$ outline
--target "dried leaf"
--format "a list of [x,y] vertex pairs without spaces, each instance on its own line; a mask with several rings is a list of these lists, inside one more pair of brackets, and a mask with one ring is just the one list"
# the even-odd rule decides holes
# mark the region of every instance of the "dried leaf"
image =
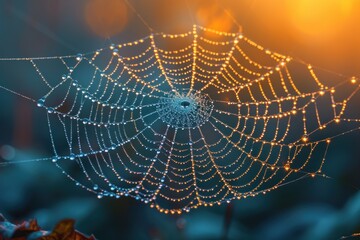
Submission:
[[74,225],[75,221],[71,219],[66,219],[61,221],[57,224],[52,232],[44,231],[40,228],[36,220],[31,220],[28,222],[24,222],[18,225],[13,224],[7,221],[4,216],[0,214],[0,240],[95,240],[94,236],[87,237],[83,234],[75,230]]

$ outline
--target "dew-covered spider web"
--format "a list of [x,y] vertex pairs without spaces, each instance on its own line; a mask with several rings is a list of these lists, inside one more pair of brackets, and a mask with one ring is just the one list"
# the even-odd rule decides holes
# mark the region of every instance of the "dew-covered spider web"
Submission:
[[[359,90],[358,78],[344,78],[328,81],[330,75],[302,62],[266,49],[239,33],[225,33],[195,25],[191,31],[181,34],[153,34],[133,42],[109,46],[91,53],[47,58],[4,59],[11,62],[16,61],[32,67],[37,76],[37,84],[42,93],[39,98],[34,99],[3,87],[2,88],[33,101],[46,113],[44,122],[48,130],[54,156],[49,159],[80,187],[96,194],[98,198],[129,196],[148,204],[162,212],[178,213],[202,206],[210,206],[267,193],[281,186],[309,176],[326,176],[322,171],[327,151],[332,138],[359,129],[360,120],[349,111],[351,100]],[[49,66],[56,66],[58,74],[54,74]]]

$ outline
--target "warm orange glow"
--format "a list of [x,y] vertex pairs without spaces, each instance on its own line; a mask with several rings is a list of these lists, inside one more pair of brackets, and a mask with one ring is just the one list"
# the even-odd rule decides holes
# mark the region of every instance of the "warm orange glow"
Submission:
[[290,170],[290,165],[288,164],[287,163],[284,167],[285,170],[288,171]]
[[296,1],[288,1],[289,5],[289,13],[294,26],[304,33],[310,35],[322,37],[325,35],[336,34],[340,28],[344,25],[344,23],[348,18],[353,10],[354,0],[298,0]]
[[215,4],[211,4],[211,1],[210,3],[202,5],[197,12],[196,15],[199,24],[205,27],[220,31],[228,32],[232,32],[231,31],[234,26],[233,20],[231,18],[224,10],[220,8]]
[[109,37],[119,33],[123,30],[126,25],[128,21],[128,10],[126,5],[123,1],[111,0],[92,0],[87,3],[85,10],[85,18],[87,23],[93,32],[102,37]]

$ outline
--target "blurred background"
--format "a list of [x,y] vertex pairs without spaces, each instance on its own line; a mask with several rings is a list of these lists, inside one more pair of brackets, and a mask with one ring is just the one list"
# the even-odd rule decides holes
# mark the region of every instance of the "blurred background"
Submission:
[[[124,198],[119,200],[105,198],[100,200],[88,192],[80,191],[49,162],[0,166],[0,211],[10,220],[16,222],[31,218],[38,218],[39,225],[45,229],[52,229],[56,222],[64,218],[75,218],[78,229],[84,233],[93,234],[99,239],[272,239],[337,239],[360,231],[360,133],[356,132],[336,139],[331,145],[324,171],[331,179],[316,178],[298,181],[263,196],[234,202],[226,206],[198,209],[179,216],[171,216],[160,213],[131,199]],[[15,0],[0,0],[0,58],[14,57],[58,56],[88,52],[115,43],[132,41],[151,33],[148,28],[136,14],[141,15],[154,32],[179,33],[189,31],[194,23],[210,28],[225,31],[243,31],[244,35],[261,45],[280,53],[301,59],[314,65],[347,76],[360,76],[360,27],[360,0],[224,0],[220,1],[208,0],[128,0],[136,12],[123,0],[100,0],[54,1],[40,0],[27,1]],[[0,90],[0,161],[15,161],[52,155],[45,116],[34,104],[6,91]],[[0,62],[0,85],[29,96],[38,92],[36,79],[29,77],[30,73],[14,64]]]

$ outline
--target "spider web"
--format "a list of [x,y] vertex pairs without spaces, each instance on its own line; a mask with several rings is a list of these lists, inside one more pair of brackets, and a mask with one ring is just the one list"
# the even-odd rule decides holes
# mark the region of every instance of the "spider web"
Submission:
[[[355,77],[328,85],[322,82],[319,74],[310,65],[266,49],[239,33],[225,33],[195,25],[191,31],[181,34],[171,34],[155,33],[137,41],[111,46],[91,53],[47,58],[1,59],[29,62],[43,84],[40,88],[44,93],[40,99],[35,100],[3,87],[7,90],[36,102],[37,106],[46,111],[50,139],[54,154],[51,160],[63,173],[80,187],[96,194],[98,198],[130,196],[166,213],[178,213],[202,206],[210,206],[267,193],[279,187],[308,176],[325,176],[322,172],[326,154],[332,138],[359,129],[359,119],[348,113],[349,101],[358,91],[360,87]],[[61,63],[63,74],[50,74],[46,66],[50,62]],[[336,133],[334,126],[340,123],[346,123],[347,127]]]

